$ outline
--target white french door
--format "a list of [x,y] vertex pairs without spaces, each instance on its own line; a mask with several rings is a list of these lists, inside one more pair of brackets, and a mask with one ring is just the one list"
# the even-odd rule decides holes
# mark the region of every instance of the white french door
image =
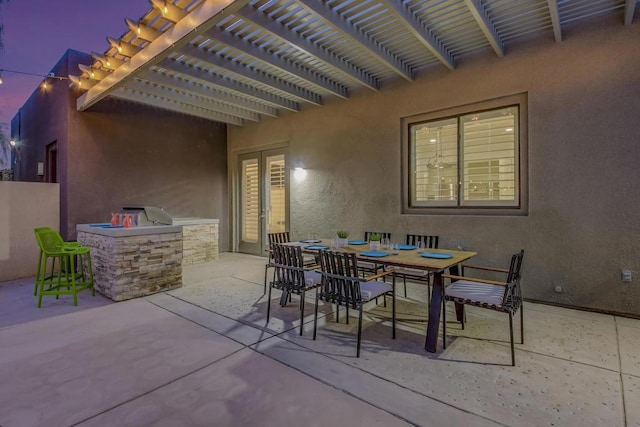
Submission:
[[276,149],[245,154],[238,156],[238,202],[238,252],[260,255],[264,255],[268,246],[267,233],[282,232],[288,230],[288,193],[289,181],[286,166],[286,157],[284,149]]

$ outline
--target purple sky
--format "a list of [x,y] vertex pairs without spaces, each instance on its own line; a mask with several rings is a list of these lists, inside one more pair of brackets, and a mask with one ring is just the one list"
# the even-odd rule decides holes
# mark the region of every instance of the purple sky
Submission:
[[[9,69],[45,75],[49,72],[68,48],[90,53],[95,52],[103,53],[108,47],[106,36],[118,38],[128,30],[124,20],[125,16],[138,21],[151,7],[150,1],[145,0],[10,0],[0,8],[0,13],[4,26],[4,52],[0,52],[0,69]],[[41,82],[43,78],[3,72],[2,76],[4,84],[0,86],[0,123],[8,123]],[[4,126],[5,134],[9,135],[9,128]]]

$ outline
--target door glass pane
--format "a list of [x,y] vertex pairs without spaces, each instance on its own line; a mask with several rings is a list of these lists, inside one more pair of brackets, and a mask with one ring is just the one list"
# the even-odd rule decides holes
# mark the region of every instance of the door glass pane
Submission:
[[285,156],[281,153],[280,155],[268,156],[266,159],[265,202],[267,218],[266,225],[266,233],[282,232],[286,231],[286,207]]
[[259,239],[259,172],[258,170],[259,164],[257,159],[242,160],[241,207],[242,210],[241,215],[242,220],[241,229],[241,241],[256,243]]

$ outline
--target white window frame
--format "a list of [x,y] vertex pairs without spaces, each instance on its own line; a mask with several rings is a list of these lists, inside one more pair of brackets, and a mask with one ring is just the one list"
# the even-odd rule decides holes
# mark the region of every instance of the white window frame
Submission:
[[[527,94],[523,93],[460,106],[407,117],[401,119],[402,184],[403,214],[410,214],[481,215],[528,215],[528,164],[527,160],[528,146],[528,125]],[[516,157],[516,177],[515,200],[511,201],[489,200],[464,200],[462,179],[464,163],[460,130],[460,118],[466,115],[499,109],[509,107],[518,107],[518,120],[514,127],[517,136]],[[411,148],[411,133],[412,126],[421,123],[455,118],[458,120],[457,173],[457,187],[456,200],[450,201],[428,202],[421,202],[417,203],[412,200],[412,174],[415,169],[413,155]]]

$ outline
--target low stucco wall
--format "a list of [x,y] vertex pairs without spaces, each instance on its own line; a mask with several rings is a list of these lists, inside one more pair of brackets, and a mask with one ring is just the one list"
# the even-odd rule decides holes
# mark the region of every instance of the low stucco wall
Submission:
[[37,267],[38,248],[33,231],[35,227],[47,226],[57,230],[59,226],[59,184],[46,183],[11,182],[0,182],[0,281],[4,281],[31,276],[35,276]]

